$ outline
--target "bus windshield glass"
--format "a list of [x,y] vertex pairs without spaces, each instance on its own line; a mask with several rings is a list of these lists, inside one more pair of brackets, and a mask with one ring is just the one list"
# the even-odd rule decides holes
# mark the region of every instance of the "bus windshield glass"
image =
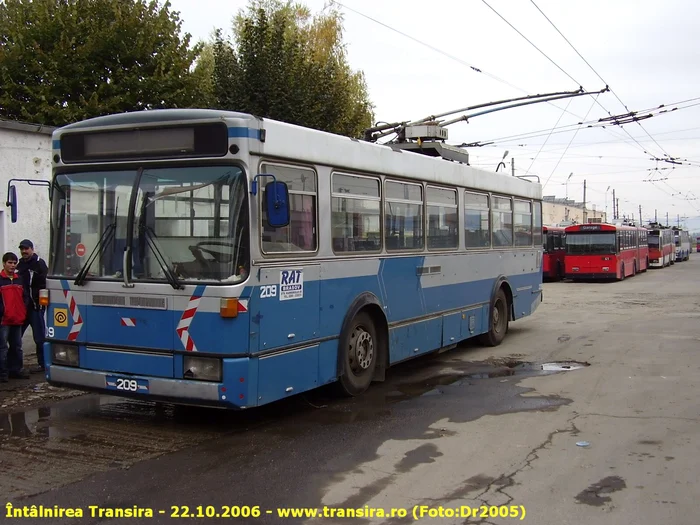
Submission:
[[590,254],[612,254],[617,252],[616,233],[580,233],[574,232],[567,234],[566,238],[567,254],[577,255]]
[[[233,166],[199,166],[195,167],[154,168],[112,171],[82,171],[57,175],[52,199],[53,261],[52,273],[57,276],[76,277],[82,269],[87,278],[122,280],[123,276],[130,215],[134,233],[131,247],[130,280],[163,281],[169,274],[177,281],[215,281],[236,282],[244,279],[248,271],[248,210],[246,177],[240,168]],[[132,195],[137,177],[140,181],[132,203]],[[95,259],[85,268],[92,255]]]
[[648,246],[658,248],[660,245],[660,239],[658,235],[649,234],[647,239],[648,245]]

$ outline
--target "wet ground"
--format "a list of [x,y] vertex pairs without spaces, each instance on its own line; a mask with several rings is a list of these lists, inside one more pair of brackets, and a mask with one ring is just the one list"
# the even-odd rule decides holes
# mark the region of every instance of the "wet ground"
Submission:
[[[266,523],[302,522],[277,517],[278,507],[408,509],[409,518],[415,505],[437,511],[485,505],[523,505],[527,522],[539,524],[653,523],[686,523],[696,508],[694,490],[700,469],[698,384],[700,327],[700,300],[689,283],[698,282],[699,258],[617,283],[546,283],[544,302],[534,317],[512,324],[506,342],[492,350],[471,343],[455,350],[409,362],[390,370],[388,378],[359,399],[339,400],[323,389],[243,413],[196,409],[182,410],[115,398],[87,395],[0,415],[0,493],[15,504],[89,508],[89,504],[118,508],[137,506],[157,509],[150,523],[170,522],[171,506],[217,506],[261,506],[263,516],[236,521]],[[420,523],[510,523],[514,518],[425,517]],[[326,523],[412,523],[413,519],[322,519]],[[54,523],[102,523],[101,518],[50,520]],[[190,522],[232,521],[192,518]]]

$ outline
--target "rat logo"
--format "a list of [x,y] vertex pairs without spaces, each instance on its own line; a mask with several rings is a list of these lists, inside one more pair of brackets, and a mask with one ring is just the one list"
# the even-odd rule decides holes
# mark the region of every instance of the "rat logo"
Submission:
[[280,300],[286,300],[299,299],[303,298],[303,269],[290,269],[280,271]]

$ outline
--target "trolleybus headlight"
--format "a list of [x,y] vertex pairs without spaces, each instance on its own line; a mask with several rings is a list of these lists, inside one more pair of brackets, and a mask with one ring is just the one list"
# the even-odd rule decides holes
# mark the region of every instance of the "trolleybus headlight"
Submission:
[[208,381],[221,381],[222,373],[222,359],[205,357],[196,357],[184,356],[184,379],[190,379]]
[[54,344],[52,347],[52,363],[70,366],[79,366],[79,350],[77,346],[61,344]]

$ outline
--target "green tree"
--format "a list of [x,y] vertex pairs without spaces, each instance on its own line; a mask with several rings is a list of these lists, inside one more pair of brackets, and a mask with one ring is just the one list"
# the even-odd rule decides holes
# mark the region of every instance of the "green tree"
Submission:
[[192,66],[200,51],[201,45],[190,47],[190,34],[180,36],[181,24],[179,13],[170,11],[170,4],[166,1],[161,7],[157,1],[135,0],[0,0],[0,117],[52,125],[62,125],[77,120],[111,113],[149,109],[193,106],[200,103],[198,83],[204,72],[194,73]]
[[308,7],[288,1],[276,0],[251,0],[247,10],[241,10],[234,21],[232,41],[224,39],[221,32],[217,32],[214,42],[214,93],[219,107],[253,114],[353,137],[361,137],[363,130],[372,125],[374,115],[363,73],[350,69],[343,40],[342,14],[334,8],[312,17]]

